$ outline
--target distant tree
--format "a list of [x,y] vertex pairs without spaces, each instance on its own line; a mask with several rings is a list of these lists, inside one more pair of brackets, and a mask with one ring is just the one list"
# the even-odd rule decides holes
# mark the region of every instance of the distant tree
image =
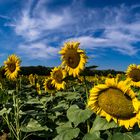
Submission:
[[20,74],[23,75],[37,74],[38,75],[50,75],[51,70],[52,68],[51,67],[39,66],[28,66],[24,67],[21,67],[21,69]]

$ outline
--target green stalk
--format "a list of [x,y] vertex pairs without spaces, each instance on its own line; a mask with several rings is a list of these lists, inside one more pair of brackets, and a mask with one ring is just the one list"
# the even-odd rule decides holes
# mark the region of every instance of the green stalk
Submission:
[[[86,79],[84,75],[84,82],[86,95],[86,107],[88,103],[89,94],[88,91],[89,93],[88,89]],[[90,130],[90,123],[88,119],[87,121],[87,130],[88,134]]]
[[12,137],[12,133],[17,140],[17,135],[16,135],[14,127],[9,123],[9,121],[7,113],[6,112],[6,117],[2,116],[3,118],[7,124],[9,129],[10,129],[10,133]]
[[85,76],[84,77],[84,84],[86,95],[86,104],[87,106],[89,96],[87,84]]
[[[13,100],[15,104],[14,108],[15,116],[15,120],[16,128],[17,140],[20,140],[21,135],[20,132],[20,128],[19,115],[19,111],[20,111],[19,107],[19,103],[18,92],[19,94],[18,86],[20,86],[22,85],[18,85],[18,82],[16,85],[16,96],[14,95],[13,94],[14,98],[13,99],[15,100]],[[21,79],[20,82],[21,84]]]

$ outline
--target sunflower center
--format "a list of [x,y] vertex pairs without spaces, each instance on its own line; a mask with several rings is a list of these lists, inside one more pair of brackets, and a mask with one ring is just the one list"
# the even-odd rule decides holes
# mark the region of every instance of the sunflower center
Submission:
[[135,69],[133,70],[132,70],[130,74],[130,78],[135,82],[136,82],[140,81],[140,70],[139,69]]
[[109,88],[106,90],[101,92],[100,96],[99,94],[98,102],[99,106],[106,112],[116,118],[127,119],[132,117],[136,114],[132,113],[134,112],[134,107],[133,107],[131,98],[129,96],[125,95],[124,94],[121,90],[114,88]]
[[80,54],[78,53],[77,52],[75,49],[70,49],[72,50],[68,50],[65,55],[66,64],[70,67],[72,68],[76,68],[79,64],[80,60]]
[[52,84],[52,82],[51,84],[52,80],[49,80],[46,85],[49,90],[54,90],[55,88]]
[[8,68],[12,74],[14,72],[16,68],[16,64],[14,63],[9,63],[8,66]]
[[62,71],[58,70],[56,71],[55,72],[53,76],[56,82],[58,83],[62,83],[63,77],[63,75]]

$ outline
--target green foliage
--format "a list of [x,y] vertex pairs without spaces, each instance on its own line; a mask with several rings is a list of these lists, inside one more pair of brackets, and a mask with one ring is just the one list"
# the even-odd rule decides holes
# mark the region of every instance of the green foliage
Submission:
[[[21,67],[20,75],[28,75],[32,74],[43,75],[50,75],[51,70],[53,67],[37,66],[28,66],[24,67]],[[124,72],[120,71],[116,71],[111,69],[105,70],[97,70],[95,69],[99,66],[92,65],[94,66],[89,66],[85,68],[81,74],[82,75],[87,75],[85,76],[89,75],[87,76],[93,76],[97,74],[101,76],[101,75],[106,76],[111,73],[113,75],[115,75],[119,73],[122,74],[124,74]],[[1,75],[4,76],[3,68],[1,68],[0,71]]]
[[31,118],[26,126],[22,126],[21,129],[21,131],[26,132],[30,132],[41,131],[46,130],[47,131],[48,130],[47,126],[41,126],[41,124],[37,121]]
[[67,112],[67,116],[69,120],[70,121],[74,123],[75,127],[79,124],[86,121],[88,119],[89,119],[92,114],[92,112],[88,109],[83,110],[81,109],[76,105],[72,105],[68,110]]
[[30,66],[26,67],[21,67],[21,69],[20,74],[23,75],[37,74],[38,75],[50,75],[51,67],[39,66]]
[[[12,140],[33,140],[37,139],[42,140],[99,140],[139,140],[140,133],[139,132],[139,128],[137,128],[137,131],[132,131],[128,132],[127,130],[122,127],[120,127],[113,121],[108,122],[105,118],[100,117],[86,107],[87,105],[87,99],[89,94],[87,94],[93,85],[93,84],[88,81],[79,83],[76,78],[70,78],[66,79],[67,81],[66,89],[62,91],[58,91],[52,94],[45,93],[43,86],[43,81],[46,77],[39,77],[36,81],[40,83],[41,87],[42,94],[38,95],[37,91],[35,86],[30,85],[29,80],[28,82],[28,77],[23,76],[18,79],[17,84],[16,82],[12,82],[6,79],[2,79],[2,87],[0,90],[0,96],[1,100],[0,109],[0,116],[1,124],[0,129],[1,133],[8,133],[8,139]],[[18,139],[17,135],[19,135],[19,139]],[[138,88],[136,91],[139,92]]]
[[100,138],[100,132],[98,131],[96,131],[92,133],[87,133],[83,138],[82,140],[102,140],[104,139]]
[[100,118],[102,117],[97,116],[94,121],[91,129],[90,132],[93,133],[94,131],[105,130],[112,128],[115,128],[119,126],[113,121],[109,122],[106,122],[108,121],[104,118]]
[[0,110],[0,116],[3,116],[5,114],[9,114],[11,110],[11,108],[7,109],[8,108],[2,108],[4,109]]
[[132,132],[124,133],[118,133],[120,132],[116,133],[108,139],[113,140],[139,140],[140,138],[140,133],[134,134],[130,133]]
[[57,136],[52,140],[72,140],[72,139],[77,137],[80,131],[80,129],[78,128],[73,128],[70,122],[66,122],[66,123],[56,128],[57,130],[58,136]]

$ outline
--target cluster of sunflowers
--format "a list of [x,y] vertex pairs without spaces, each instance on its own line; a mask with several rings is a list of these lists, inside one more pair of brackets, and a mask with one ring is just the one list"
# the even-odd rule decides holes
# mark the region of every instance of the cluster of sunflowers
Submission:
[[[137,122],[140,128],[140,102],[137,98],[137,93],[135,93],[132,89],[132,87],[140,87],[140,66],[138,66],[134,64],[133,64],[128,67],[128,68],[126,72],[126,79],[124,80],[120,80],[120,74],[119,76],[118,74],[116,78],[107,78],[103,77],[104,84],[99,84],[95,86],[90,90],[89,95],[87,100],[88,102],[87,106],[97,114],[104,117],[109,121],[113,120],[121,126],[125,126],[125,128],[130,129],[131,129]],[[65,79],[68,76],[79,77],[80,80],[79,73],[85,68],[85,65],[87,61],[87,57],[84,50],[80,49],[79,47],[80,43],[78,42],[68,42],[66,43],[65,43],[60,52],[61,56],[62,64],[59,66],[54,68],[51,72],[49,77],[48,77],[44,80],[44,84],[45,92],[51,93],[57,90],[65,89],[66,82]],[[5,74],[9,79],[14,80],[17,78],[18,73],[20,69],[20,65],[21,61],[16,55],[12,55],[8,57],[7,61],[4,62],[5,66]],[[35,77],[32,75],[30,75],[29,79],[31,83],[35,85]],[[37,86],[39,92],[40,86],[38,83]],[[96,76],[95,79],[99,79]],[[90,80],[92,81],[91,77]]]
[[65,89],[66,83],[65,78],[68,76],[73,76],[75,77],[79,75],[79,74],[84,68],[87,61],[87,58],[85,52],[79,48],[80,43],[78,42],[68,42],[64,44],[64,46],[59,53],[61,54],[62,64],[60,66],[53,68],[50,74],[50,77],[47,77],[47,79],[45,79],[44,86],[46,92],[51,93],[55,90],[58,90]]
[[137,93],[135,93],[132,89],[132,87],[140,88],[140,66],[138,65],[133,64],[129,66],[126,72],[126,79],[124,80],[120,80],[120,75],[117,75],[116,78],[106,78],[105,82],[104,84],[100,84],[94,87],[90,90],[90,96],[88,102],[88,106],[95,112],[99,115],[104,117],[108,120],[106,121],[111,121],[112,119],[121,126],[125,126],[125,128],[130,129],[131,129],[137,122],[140,128],[140,102],[137,98]]
[[[61,54],[62,63],[60,66],[53,68],[50,74],[50,77],[47,77],[44,81],[44,86],[45,92],[51,93],[55,91],[56,90],[60,90],[65,88],[66,83],[64,79],[65,79],[67,75],[71,75],[75,77],[79,75],[79,74],[84,68],[87,61],[87,57],[84,51],[79,48],[80,43],[78,42],[68,42],[64,44],[64,46],[59,53]],[[9,79],[14,80],[17,78],[18,72],[20,69],[20,65],[21,61],[17,56],[13,54],[8,57],[7,61],[4,62],[5,66],[5,74]],[[30,80],[31,85],[36,85],[36,86],[38,90],[36,91],[40,91],[40,87],[39,83],[37,83],[36,84],[35,79],[37,79],[36,74],[35,76],[31,74],[29,77],[29,82]]]

